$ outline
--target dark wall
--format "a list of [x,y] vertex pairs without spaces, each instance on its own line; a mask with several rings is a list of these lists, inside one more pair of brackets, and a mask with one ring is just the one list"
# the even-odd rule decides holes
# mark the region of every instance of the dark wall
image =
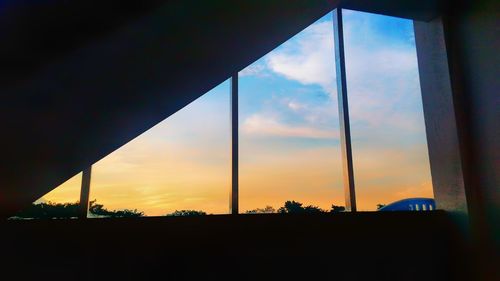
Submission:
[[463,158],[464,176],[468,206],[473,234],[478,244],[479,260],[486,265],[482,270],[488,274],[494,271],[498,274],[497,268],[500,261],[500,151],[499,147],[500,139],[500,94],[499,73],[500,58],[498,51],[500,47],[499,37],[500,31],[500,1],[483,0],[481,1],[465,1],[455,4],[447,15],[445,28],[447,32],[447,41],[451,75],[457,113]]
[[1,268],[2,280],[351,280],[469,280],[462,239],[448,216],[443,212],[376,213],[305,215],[256,215],[189,217],[168,217],[128,219],[49,220],[29,221],[10,221],[1,225],[6,228],[0,233],[0,243],[2,259]]
[[466,184],[469,207],[470,212],[474,215],[480,215],[495,238],[500,242],[500,216],[500,150],[498,146],[500,142],[500,89],[499,76],[500,58],[499,54],[500,44],[500,6],[498,1],[482,0],[484,1],[467,1],[467,3],[457,7],[451,13],[447,24],[450,61],[454,91],[456,91],[458,112],[463,123],[460,133],[463,139],[464,160],[467,171],[466,178]]

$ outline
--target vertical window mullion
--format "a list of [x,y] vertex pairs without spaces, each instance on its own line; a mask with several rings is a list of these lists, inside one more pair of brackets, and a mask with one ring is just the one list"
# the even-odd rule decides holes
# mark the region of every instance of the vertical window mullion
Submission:
[[83,170],[82,175],[81,189],[80,198],[80,209],[79,218],[87,218],[87,214],[89,206],[90,183],[91,179],[91,174],[92,166],[87,167],[89,168]]
[[231,177],[230,207],[230,213],[234,215],[238,214],[239,200],[238,195],[239,197],[239,176],[238,166],[239,156],[239,148],[238,131],[239,130],[238,121],[238,73],[235,73],[231,78],[231,91],[230,95],[231,111],[231,170],[232,168]]
[[340,127],[340,135],[342,156],[343,174],[343,178],[346,206],[346,210],[356,211],[356,203],[353,164],[349,116],[347,90],[344,45],[344,41],[342,17],[342,8],[338,8],[333,11],[334,40],[335,48],[335,56],[336,72],[337,86],[338,104]]

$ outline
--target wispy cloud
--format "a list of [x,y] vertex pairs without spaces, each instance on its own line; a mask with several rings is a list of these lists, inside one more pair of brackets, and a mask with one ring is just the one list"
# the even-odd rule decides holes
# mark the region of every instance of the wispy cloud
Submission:
[[334,125],[332,129],[336,129],[338,120],[338,110],[336,100],[329,99],[319,104],[314,104],[314,105],[292,98],[283,98],[280,102],[285,105],[288,110],[301,117],[304,123],[308,126],[321,126],[325,125],[330,126]]
[[303,138],[326,139],[338,139],[338,132],[333,130],[323,130],[307,126],[296,126],[288,124],[279,120],[274,116],[265,116],[258,114],[254,114],[246,119],[242,128],[244,134],[256,136],[264,136],[268,137],[271,136],[284,137]]
[[266,58],[266,63],[270,70],[291,80],[295,80],[305,85],[316,84],[322,86],[325,91],[330,94],[335,94],[335,69],[333,47],[334,49],[333,38],[333,26],[331,21],[324,21],[310,26],[303,31],[299,35],[287,42],[271,53]]
[[267,68],[265,64],[259,63],[255,63],[248,66],[242,70],[238,73],[240,77],[251,76],[266,77],[270,75],[267,72]]

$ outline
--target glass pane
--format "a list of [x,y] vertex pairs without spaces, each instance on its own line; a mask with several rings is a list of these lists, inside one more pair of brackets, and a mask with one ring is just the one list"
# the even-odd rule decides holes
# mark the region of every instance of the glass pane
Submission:
[[419,197],[432,198],[433,194],[427,148],[414,35],[412,21],[404,19],[344,10],[344,27],[347,80],[357,204],[359,210],[375,210],[379,207],[404,199]]
[[[226,81],[146,132],[93,165],[90,196],[94,208],[90,208],[89,217],[114,216],[133,216],[142,214],[148,216],[177,215],[221,214],[228,213],[229,207],[230,169],[229,82]],[[116,210],[130,210],[117,214]]]
[[11,219],[21,218],[25,219],[36,218],[78,218],[78,213],[81,185],[82,173],[79,173],[37,200],[30,206],[26,208],[17,214]]
[[240,168],[239,195],[241,213],[249,212],[256,213],[276,212],[280,207],[284,207],[286,201],[296,201],[304,205],[289,203],[283,211],[314,211],[318,208],[304,208],[310,205],[329,211],[333,205],[344,206],[344,199],[339,141],[338,111],[337,106],[332,17],[330,13],[298,34],[239,73]]

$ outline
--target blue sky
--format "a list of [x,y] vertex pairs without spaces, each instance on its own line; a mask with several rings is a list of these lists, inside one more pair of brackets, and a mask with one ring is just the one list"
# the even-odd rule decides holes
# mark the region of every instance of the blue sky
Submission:
[[[240,206],[243,211],[269,205],[278,208],[286,200],[296,200],[328,209],[331,204],[344,205],[344,199],[339,141],[339,130],[333,38],[333,24],[330,13],[240,72]],[[361,210],[374,210],[377,203],[387,203],[404,198],[421,196],[433,197],[428,161],[412,21],[344,10],[344,23],[347,77],[358,201]],[[198,209],[213,213],[227,213],[230,181],[229,83],[226,81],[145,133],[95,164],[90,197],[112,208],[137,208],[149,215],[158,215],[180,209]]]

